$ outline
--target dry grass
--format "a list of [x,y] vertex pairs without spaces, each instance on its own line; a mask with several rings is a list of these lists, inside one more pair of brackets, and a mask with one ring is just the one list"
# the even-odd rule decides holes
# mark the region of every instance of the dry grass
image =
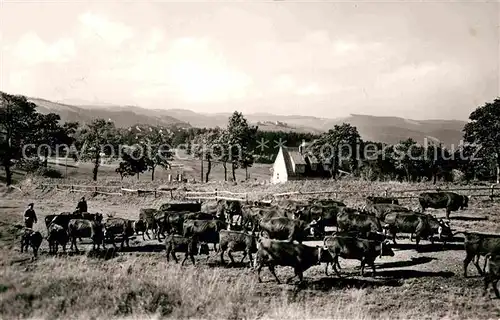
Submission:
[[[17,192],[4,193],[0,205],[0,269],[0,318],[87,319],[121,318],[138,319],[156,318],[251,319],[423,319],[499,318],[500,306],[497,300],[482,296],[482,280],[478,277],[463,279],[462,274],[463,250],[459,242],[450,244],[445,251],[424,241],[422,252],[416,252],[408,240],[402,240],[394,258],[384,258],[377,261],[378,277],[359,277],[358,261],[341,260],[345,278],[325,277],[323,265],[314,267],[305,272],[306,281],[304,285],[276,285],[267,270],[263,271],[264,284],[257,283],[254,272],[247,268],[233,268],[220,265],[218,256],[199,259],[196,266],[189,265],[182,267],[172,262],[168,263],[163,253],[143,252],[146,244],[158,244],[154,241],[143,243],[137,239],[131,242],[133,249],[109,260],[98,259],[89,255],[63,255],[55,257],[47,255],[47,243],[43,246],[40,258],[32,262],[27,254],[20,254],[16,235],[18,231],[13,225],[20,222],[23,208],[28,201],[35,201],[37,213],[41,222],[44,215],[73,209],[80,195],[35,188],[39,181],[26,181],[20,186],[26,193],[23,197]],[[318,181],[277,185],[251,183],[234,185],[218,183],[205,185],[189,184],[190,189],[221,189],[250,192],[254,197],[271,192],[326,190],[350,190],[358,193],[341,196],[349,205],[361,204],[364,196],[359,190],[375,190],[379,195],[385,188],[414,189],[420,186],[395,183],[375,183],[360,181]],[[469,210],[452,214],[452,227],[459,229],[468,229],[500,233],[500,217],[497,213],[500,206],[496,203],[473,199]],[[167,199],[161,198],[129,196],[123,197],[98,197],[88,199],[90,210],[136,219],[140,207],[157,207]],[[290,268],[278,268],[278,276],[282,279],[292,274]],[[42,222],[35,227],[45,233]],[[406,205],[415,205],[415,201],[406,201]],[[437,216],[442,216],[444,212],[436,211]],[[475,274],[471,266],[470,273]]]

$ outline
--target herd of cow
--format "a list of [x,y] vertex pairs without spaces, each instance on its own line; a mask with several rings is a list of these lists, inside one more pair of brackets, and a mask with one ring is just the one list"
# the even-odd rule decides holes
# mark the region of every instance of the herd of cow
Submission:
[[[279,284],[280,280],[275,273],[275,266],[293,266],[294,276],[302,280],[304,271],[314,265],[326,263],[325,272],[328,276],[328,265],[332,267],[335,273],[340,276],[339,257],[346,259],[358,259],[361,263],[361,276],[366,265],[371,267],[375,276],[375,259],[379,256],[394,256],[391,241],[395,244],[397,233],[408,233],[412,242],[415,235],[416,250],[422,238],[433,242],[436,234],[443,245],[457,233],[464,234],[465,257],[463,267],[466,278],[468,265],[472,261],[480,274],[484,275],[485,293],[490,283],[494,286],[495,295],[500,298],[497,284],[500,279],[500,235],[463,231],[453,233],[449,223],[449,213],[468,207],[468,197],[451,192],[426,192],[419,196],[421,211],[417,212],[400,205],[396,199],[384,197],[367,197],[366,204],[361,208],[350,208],[340,201],[332,199],[318,199],[303,201],[288,200],[246,203],[233,200],[219,200],[215,202],[174,202],[162,204],[159,209],[147,208],[140,209],[137,221],[111,216],[104,219],[102,214],[70,212],[45,216],[50,253],[56,253],[60,244],[65,252],[67,243],[71,243],[70,249],[78,252],[77,239],[90,238],[94,249],[105,248],[105,242],[110,241],[116,248],[115,237],[121,237],[121,247],[129,244],[129,238],[135,234],[151,239],[150,234],[165,245],[168,260],[171,255],[177,263],[176,251],[185,253],[183,265],[188,258],[195,264],[194,255],[209,254],[208,244],[213,244],[214,251],[219,253],[223,264],[225,252],[234,264],[232,252],[244,252],[241,262],[248,256],[251,267],[256,269],[259,282],[262,267],[267,266]],[[28,229],[22,237],[21,250],[31,245],[36,255],[43,238],[39,232]],[[424,213],[427,208],[446,209],[446,220]],[[302,244],[310,236],[323,238],[323,245],[314,247]],[[484,268],[479,265],[480,256],[485,256]],[[326,232],[327,227],[336,227],[336,231]]]

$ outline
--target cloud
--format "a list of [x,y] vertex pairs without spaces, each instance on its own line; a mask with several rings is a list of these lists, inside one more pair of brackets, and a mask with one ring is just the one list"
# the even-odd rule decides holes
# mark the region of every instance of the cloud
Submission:
[[124,24],[110,20],[104,16],[90,12],[87,12],[79,16],[79,21],[81,24],[81,35],[84,39],[101,40],[105,43],[114,46],[118,46],[127,40],[133,38],[135,34],[132,28]]

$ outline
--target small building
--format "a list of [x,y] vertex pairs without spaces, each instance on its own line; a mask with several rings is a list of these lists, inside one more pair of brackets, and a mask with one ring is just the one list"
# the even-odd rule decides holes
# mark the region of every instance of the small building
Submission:
[[324,167],[313,154],[306,149],[307,145],[304,143],[297,148],[284,147],[280,147],[272,168],[272,174],[271,183],[281,183],[292,180],[321,179],[328,178],[330,175],[329,171],[324,169]]

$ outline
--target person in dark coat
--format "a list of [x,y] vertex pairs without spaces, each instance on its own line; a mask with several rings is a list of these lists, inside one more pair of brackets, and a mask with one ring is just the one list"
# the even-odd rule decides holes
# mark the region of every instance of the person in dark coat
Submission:
[[30,229],[32,228],[34,223],[37,223],[37,217],[35,212],[33,208],[34,207],[34,203],[30,203],[28,206],[27,210],[25,211],[24,216],[25,227]]
[[83,213],[88,212],[87,201],[86,203],[85,197],[82,197],[78,203],[76,209],[79,213]]

